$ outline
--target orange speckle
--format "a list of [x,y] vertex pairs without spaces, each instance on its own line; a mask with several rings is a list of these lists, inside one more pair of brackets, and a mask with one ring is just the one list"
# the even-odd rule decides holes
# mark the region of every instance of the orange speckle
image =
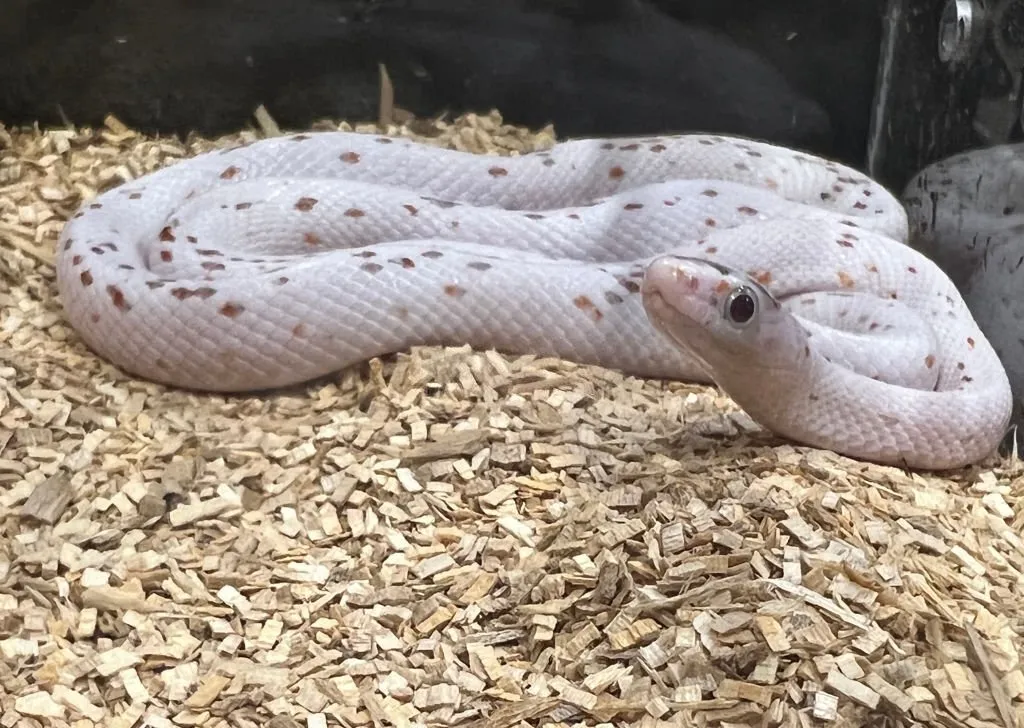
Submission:
[[341,154],[340,157],[341,161],[348,164],[354,164],[360,162],[360,155],[355,152],[349,151]]
[[840,283],[843,287],[847,288],[851,288],[855,286],[855,281],[850,275],[843,271],[839,271],[837,275]]
[[583,311],[588,312],[595,321],[599,321],[603,318],[603,314],[595,305],[590,298],[584,295],[579,295],[573,299],[574,306]]
[[716,293],[721,294],[726,292],[730,289],[730,285],[728,281],[722,279],[715,285],[714,290]]
[[228,302],[221,306],[218,310],[220,314],[229,318],[235,318],[241,314],[244,310],[244,307],[239,304]]
[[176,239],[173,233],[171,226],[166,226],[159,232],[159,240],[163,242],[172,242]]
[[307,212],[311,211],[318,202],[317,199],[309,197],[302,197],[296,202],[295,207],[298,211]]
[[365,216],[365,212],[363,210],[356,208],[350,208],[345,211],[344,216],[352,218],[357,218]]
[[317,234],[312,232],[307,232],[303,234],[303,240],[305,244],[312,245],[319,245],[321,242],[321,240]]
[[609,178],[614,179],[619,179],[625,176],[625,170],[620,166],[617,165],[610,168],[609,173]]
[[457,298],[462,296],[466,293],[465,289],[455,284],[446,284],[443,289],[445,294],[451,297]]
[[412,215],[418,215],[418,209],[414,205],[410,204],[404,204],[403,207]]

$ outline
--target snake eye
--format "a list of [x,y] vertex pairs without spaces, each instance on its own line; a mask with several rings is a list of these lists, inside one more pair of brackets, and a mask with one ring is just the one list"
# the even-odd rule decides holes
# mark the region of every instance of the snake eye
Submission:
[[758,309],[757,300],[753,290],[746,286],[741,286],[734,289],[728,296],[725,302],[724,313],[727,320],[734,325],[741,327],[746,325],[754,319]]

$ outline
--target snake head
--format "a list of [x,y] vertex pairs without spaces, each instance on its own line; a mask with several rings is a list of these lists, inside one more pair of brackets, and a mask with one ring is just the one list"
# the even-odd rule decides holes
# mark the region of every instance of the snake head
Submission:
[[646,268],[641,289],[644,307],[653,325],[687,353],[701,362],[708,374],[726,390],[750,386],[755,379],[762,388],[770,383],[764,377],[772,373],[791,383],[810,354],[806,341],[808,333],[793,315],[786,311],[765,287],[744,273],[707,260],[669,255],[654,259]]

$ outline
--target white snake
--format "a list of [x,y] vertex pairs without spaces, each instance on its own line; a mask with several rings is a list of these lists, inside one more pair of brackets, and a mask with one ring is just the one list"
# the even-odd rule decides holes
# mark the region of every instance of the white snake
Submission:
[[927,166],[911,179],[902,196],[908,212],[911,244],[937,262],[954,280],[977,321],[1004,364],[1016,399],[1015,420],[1024,420],[1024,253],[1024,144],[1011,144],[967,151]]
[[928,259],[905,245],[906,213],[884,188],[849,167],[769,144],[710,135],[563,142],[546,151],[509,157],[471,154],[375,135],[333,132],[278,137],[185,160],[105,192],[82,206],[63,231],[57,250],[58,285],[68,319],[91,348],[128,372],[165,384],[200,390],[253,391],[311,380],[372,357],[419,345],[460,344],[595,363],[637,375],[717,383],[758,422],[779,435],[868,460],[931,469],[957,468],[989,455],[1006,430],[1011,400],[1005,371],[950,280]]

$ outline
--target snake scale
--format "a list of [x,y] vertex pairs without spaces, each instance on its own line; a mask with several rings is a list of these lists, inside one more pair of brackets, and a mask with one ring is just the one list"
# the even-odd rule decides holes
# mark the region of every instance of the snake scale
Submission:
[[371,358],[418,345],[469,344],[475,348],[558,356],[643,376],[716,383],[764,427],[790,439],[868,460],[929,469],[957,468],[990,455],[1005,431],[1012,403],[1006,372],[951,280],[928,258],[906,245],[907,217],[902,205],[888,190],[852,168],[805,153],[753,140],[705,134],[563,141],[544,151],[508,156],[473,154],[400,138],[350,132],[289,134],[196,155],[105,191],[84,203],[63,229],[57,248],[58,287],[67,318],[90,348],[125,371],[168,386],[223,392],[267,390],[313,379]]

